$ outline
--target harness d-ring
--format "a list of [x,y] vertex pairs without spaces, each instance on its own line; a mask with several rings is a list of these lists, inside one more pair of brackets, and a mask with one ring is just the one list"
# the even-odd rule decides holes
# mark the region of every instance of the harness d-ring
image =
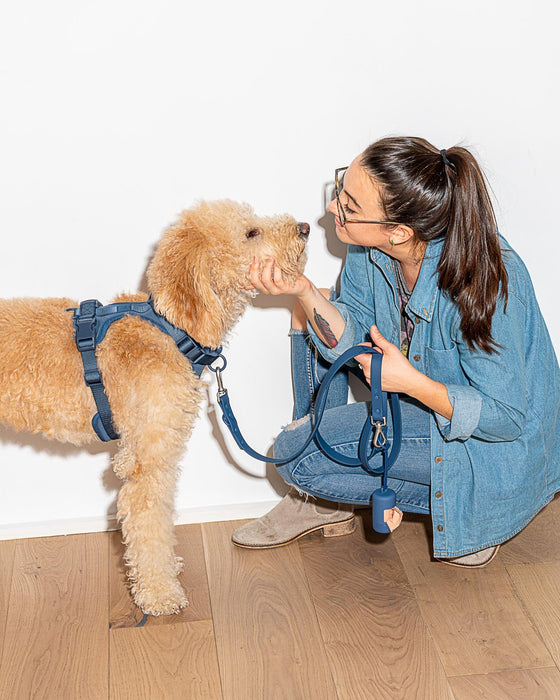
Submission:
[[[223,354],[222,356],[220,353],[212,362],[208,367],[211,371],[216,373],[220,371],[220,372],[224,370],[227,366],[227,361]],[[222,359],[223,363],[221,367],[216,368],[212,366],[216,361]]]

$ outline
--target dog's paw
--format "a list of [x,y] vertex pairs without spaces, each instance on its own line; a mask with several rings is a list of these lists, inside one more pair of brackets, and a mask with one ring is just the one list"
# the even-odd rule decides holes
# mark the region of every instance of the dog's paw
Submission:
[[181,574],[183,572],[184,568],[184,561],[182,557],[176,556],[175,557],[175,570],[177,575]]
[[183,609],[188,606],[188,601],[182,587],[178,583],[168,588],[162,587],[152,589],[150,592],[137,590],[134,595],[134,599],[137,606],[141,609],[143,613],[154,616],[177,614]]

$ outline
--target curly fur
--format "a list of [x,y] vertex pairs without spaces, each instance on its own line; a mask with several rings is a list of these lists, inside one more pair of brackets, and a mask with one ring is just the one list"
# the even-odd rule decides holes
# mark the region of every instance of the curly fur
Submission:
[[[112,324],[98,350],[98,361],[113,414],[114,424],[121,437],[112,467],[123,483],[118,496],[118,514],[126,547],[125,557],[133,598],[143,612],[154,615],[175,613],[188,604],[177,578],[183,563],[174,554],[173,508],[181,455],[193,428],[200,401],[200,382],[169,336],[137,317],[128,316]],[[287,279],[293,279],[303,269],[305,240],[292,216],[257,217],[249,205],[227,201],[203,202],[181,214],[178,221],[164,232],[148,270],[148,287],[157,310],[203,345],[218,348],[248,303],[251,295],[246,289],[248,267],[254,257],[273,256]],[[79,304],[73,299],[0,299],[0,421],[18,431],[38,432],[52,439],[82,445],[97,440],[90,421],[97,410],[89,388],[85,385],[81,358],[75,346],[72,313],[67,310]],[[122,295],[114,301],[145,301],[145,294]]]

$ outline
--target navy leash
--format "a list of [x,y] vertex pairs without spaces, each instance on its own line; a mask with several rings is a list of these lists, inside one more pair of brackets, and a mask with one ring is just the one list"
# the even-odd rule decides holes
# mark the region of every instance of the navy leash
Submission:
[[[215,372],[219,388],[217,397],[224,421],[239,447],[255,459],[269,463],[280,464],[292,461],[302,454],[313,439],[329,458],[347,466],[362,466],[366,471],[381,476],[381,487],[373,493],[373,528],[379,532],[391,532],[383,518],[384,510],[394,508],[396,501],[395,492],[387,487],[387,473],[398,457],[402,434],[400,406],[397,394],[383,392],[381,382],[382,354],[373,348],[365,346],[356,346],[343,353],[330,367],[319,388],[311,418],[312,430],[302,447],[292,455],[283,459],[270,458],[253,450],[244,439],[232,410],[227,390],[223,386],[221,375],[227,363],[219,348],[213,349],[201,346],[185,332],[169,323],[165,318],[156,312],[151,298],[146,302],[133,302],[115,303],[103,307],[98,300],[88,300],[81,303],[79,308],[71,309],[74,313],[75,341],[82,358],[85,382],[92,392],[98,410],[91,423],[100,440],[107,441],[119,438],[113,423],[111,410],[97,362],[96,349],[103,339],[110,325],[124,316],[137,316],[147,321],[172,337],[181,353],[190,361],[194,372],[199,378],[205,366]],[[352,458],[337,451],[326,442],[319,429],[326,405],[329,388],[336,373],[351,359],[360,354],[371,354],[371,413],[362,430],[358,450],[358,458]],[[393,428],[393,439],[390,450],[386,434],[388,396],[391,403]],[[372,468],[369,463],[376,453],[382,454],[382,467]],[[211,367],[218,358],[222,360],[222,367]]]
[[[221,376],[222,368],[209,367],[216,373],[218,388],[217,400],[222,411],[222,418],[240,449],[259,461],[275,464],[287,463],[299,457],[314,439],[325,454],[331,459],[347,466],[361,466],[370,473],[381,476],[381,487],[373,493],[373,521],[374,529],[379,532],[388,533],[390,529],[384,520],[384,510],[394,508],[396,501],[395,492],[387,486],[388,472],[398,457],[402,436],[402,424],[399,398],[397,393],[389,393],[392,412],[393,438],[391,446],[386,436],[388,394],[382,391],[381,380],[382,354],[373,348],[365,346],[354,346],[345,352],[331,365],[318,390],[314,409],[311,415],[312,430],[301,448],[291,455],[283,459],[271,458],[257,452],[248,445],[241,432],[231,406],[227,389],[224,388]],[[371,354],[371,412],[363,427],[359,443],[357,459],[350,457],[339,452],[328,444],[322,436],[319,429],[324,412],[329,389],[334,376],[350,360],[360,354]],[[382,467],[372,468],[369,463],[373,456],[379,452],[382,456]]]

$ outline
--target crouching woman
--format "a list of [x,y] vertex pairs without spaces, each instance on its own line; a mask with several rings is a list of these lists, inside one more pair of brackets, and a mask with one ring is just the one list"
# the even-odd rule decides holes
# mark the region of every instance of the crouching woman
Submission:
[[[403,414],[403,440],[400,454],[389,474],[388,485],[395,490],[399,510],[431,514],[434,557],[461,566],[484,566],[494,558],[500,544],[518,533],[560,490],[560,376],[557,359],[525,265],[499,232],[484,177],[473,155],[461,146],[440,151],[421,138],[385,138],[371,145],[349,165],[335,172],[335,197],[329,208],[335,218],[337,237],[348,245],[339,297],[319,289],[303,274],[293,286],[287,286],[273,260],[255,261],[250,270],[251,284],[263,294],[296,296],[291,335],[295,403],[294,420],[275,442],[275,457],[282,458],[294,452],[310,431],[308,415],[316,388],[330,363],[354,344],[370,342],[383,354],[382,389],[400,394]],[[269,514],[236,530],[232,540],[239,546],[260,548],[283,545],[320,528],[327,536],[353,531],[353,505],[369,505],[380,478],[359,467],[346,467],[330,459],[313,442],[300,457],[278,468],[285,481],[295,487]],[[366,403],[347,404],[347,378],[340,377],[331,393],[321,432],[331,445],[354,457],[368,409]],[[365,379],[369,382],[371,355],[357,357]]]

